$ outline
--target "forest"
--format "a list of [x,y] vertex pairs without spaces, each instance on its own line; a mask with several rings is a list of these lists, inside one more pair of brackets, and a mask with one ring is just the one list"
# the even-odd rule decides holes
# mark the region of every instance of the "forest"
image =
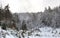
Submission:
[[[25,24],[28,29],[30,29],[38,27],[42,27],[46,26],[55,28],[59,28],[60,26],[60,6],[58,7],[53,8],[55,9],[51,9],[49,6],[47,10],[47,8],[45,8],[44,12],[40,12],[34,13],[35,12],[28,13],[30,12],[22,13],[12,13],[9,9],[9,5],[6,5],[5,8],[2,8],[0,5],[0,26],[3,26],[5,29],[5,27],[12,28],[20,30],[23,24],[24,24]],[[23,22],[24,22],[25,23],[23,23]]]

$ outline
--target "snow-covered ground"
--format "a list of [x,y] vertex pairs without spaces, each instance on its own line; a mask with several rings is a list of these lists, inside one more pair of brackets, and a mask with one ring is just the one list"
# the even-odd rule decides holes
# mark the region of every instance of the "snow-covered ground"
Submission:
[[[43,28],[35,29],[30,31],[26,31],[26,33],[24,33],[24,37],[27,38],[60,38],[60,28],[56,28],[56,29],[49,27],[41,27]],[[18,31],[11,29],[4,30],[0,28],[0,38],[5,38],[3,37],[8,38],[19,38],[19,36],[22,38],[23,38],[21,34],[22,32],[22,30]]]

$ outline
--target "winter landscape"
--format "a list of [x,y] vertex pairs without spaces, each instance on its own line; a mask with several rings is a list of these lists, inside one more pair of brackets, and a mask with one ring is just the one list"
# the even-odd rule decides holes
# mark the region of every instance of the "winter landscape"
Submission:
[[[40,12],[38,11],[38,12],[29,12],[29,11],[25,12],[24,11],[19,13],[17,12],[14,13],[11,11],[11,9],[10,9],[10,3],[7,4],[7,5],[5,5],[5,6],[3,5],[3,2],[1,3],[1,1],[0,2],[1,4],[0,4],[0,38],[60,38],[60,6],[56,6],[54,8],[51,8],[52,5],[48,6],[48,7],[44,7],[44,11],[41,11]],[[13,5],[12,7],[14,7]],[[27,10],[26,8],[25,10]],[[36,1],[36,0],[35,0]],[[5,1],[6,2],[6,1]],[[25,2],[26,2],[26,1]],[[52,1],[51,1],[52,2]],[[57,2],[56,3],[57,3]],[[13,3],[12,3],[13,4]],[[32,4],[33,4],[33,3]],[[55,3],[54,3],[55,4]],[[48,4],[47,5],[48,5]],[[3,6],[4,6],[4,7]],[[16,9],[17,10],[17,9]],[[35,11],[35,10],[34,10]]]

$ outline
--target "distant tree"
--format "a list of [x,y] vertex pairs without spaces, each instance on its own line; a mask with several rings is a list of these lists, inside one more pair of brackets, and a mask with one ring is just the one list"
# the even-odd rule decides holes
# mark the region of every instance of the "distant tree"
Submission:
[[36,13],[32,13],[33,19],[34,20],[36,20]]
[[12,23],[12,19],[13,17],[11,11],[9,9],[9,5],[6,5],[3,11],[3,21],[4,19],[7,25],[8,28],[11,24],[12,25],[11,21]]
[[9,9],[9,5],[5,6],[5,13],[4,14],[6,19],[11,19],[12,17],[12,15]]
[[20,29],[24,30],[27,30],[27,27],[24,20],[22,23],[22,28]]
[[1,6],[0,9],[0,22],[3,18],[3,12],[2,14],[3,10]]
[[5,10],[9,10],[9,4],[5,6]]
[[51,12],[52,10],[50,6],[48,6],[48,11]]
[[45,11],[47,11],[47,8],[45,6]]
[[16,23],[20,22],[19,19],[19,17],[17,13],[14,13],[13,16],[13,18]]

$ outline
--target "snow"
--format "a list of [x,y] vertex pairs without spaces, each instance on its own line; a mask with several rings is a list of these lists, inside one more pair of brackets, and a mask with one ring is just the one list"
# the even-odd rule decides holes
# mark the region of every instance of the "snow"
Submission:
[[[60,38],[60,28],[52,29],[54,28],[48,27],[43,27],[39,28],[36,30],[34,30],[31,32],[32,31],[27,31],[25,34],[24,32],[24,37],[27,38]],[[19,36],[22,38],[23,38],[21,34],[22,32],[22,30],[18,31],[12,29],[4,30],[0,28],[0,38],[3,38],[4,35],[1,34],[5,34],[5,37],[8,38],[19,38]],[[31,34],[32,35],[28,35],[28,32]],[[37,30],[39,29],[40,31]],[[16,36],[16,34],[17,34],[17,35]]]

